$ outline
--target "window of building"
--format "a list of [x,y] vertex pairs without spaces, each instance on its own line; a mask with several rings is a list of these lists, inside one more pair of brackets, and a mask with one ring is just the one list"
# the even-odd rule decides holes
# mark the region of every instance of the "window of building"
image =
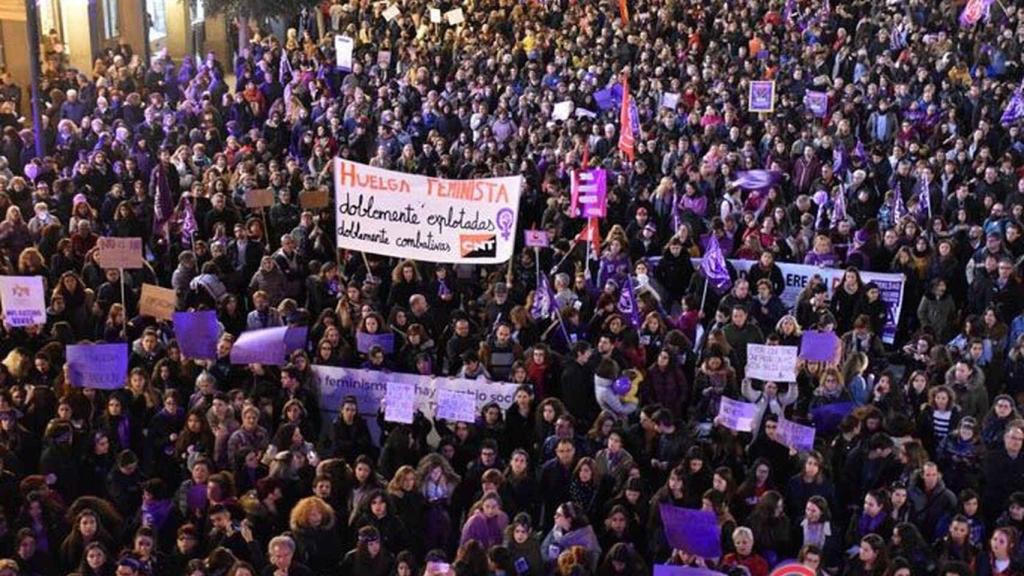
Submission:
[[119,0],[103,0],[102,6],[103,8],[104,32],[104,39],[110,39],[120,36],[119,25]]
[[165,0],[146,0],[146,7],[149,18],[149,39],[151,42],[165,37],[167,33],[166,11]]

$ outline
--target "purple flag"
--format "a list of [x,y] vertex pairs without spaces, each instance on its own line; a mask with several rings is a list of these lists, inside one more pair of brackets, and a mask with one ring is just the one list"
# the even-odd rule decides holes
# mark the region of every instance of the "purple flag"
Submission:
[[554,312],[557,305],[554,294],[550,286],[549,280],[545,274],[539,274],[537,281],[537,285],[534,293],[531,313],[535,319],[545,319],[550,317]]
[[788,25],[792,18],[796,5],[796,0],[786,0],[782,14],[782,19],[784,24]]
[[672,548],[704,558],[718,557],[722,555],[721,542],[721,532],[715,512],[683,508],[663,503],[659,509],[666,539]]
[[437,292],[438,297],[442,298],[451,294],[451,291],[444,280],[439,280]]
[[174,329],[177,341],[183,355],[190,358],[205,359],[217,359],[217,345],[220,333],[216,312],[211,310],[192,312],[175,312],[173,316]]
[[966,28],[973,26],[984,17],[988,19],[991,5],[994,0],[968,0],[964,8],[959,17],[959,23],[961,27]]
[[167,224],[171,218],[173,210],[173,201],[166,170],[171,169],[158,164],[154,170],[155,186],[154,212],[153,227],[153,234],[157,236],[167,236]]
[[836,174],[841,174],[845,172],[848,164],[846,151],[844,146],[838,145],[833,148],[832,156],[833,160],[832,164],[833,170]]
[[828,332],[809,330],[804,332],[801,338],[799,357],[810,362],[832,362],[838,359],[839,351],[839,338],[832,332]]
[[809,90],[805,93],[804,104],[811,113],[816,117],[822,118],[827,115],[828,105],[828,97],[826,92],[820,91],[813,91]]
[[929,183],[926,179],[922,185],[918,196],[919,204],[919,210],[920,214],[925,215],[930,219],[932,215],[931,198],[929,188]]
[[1008,103],[1001,117],[1001,123],[1004,127],[1008,127],[1024,117],[1024,81],[1021,85],[1017,88]]
[[75,387],[111,390],[119,389],[124,387],[128,369],[128,345],[123,343],[116,344],[90,344],[70,345],[66,346],[66,361],[71,385]]
[[832,215],[831,219],[833,227],[837,226],[838,223],[846,219],[846,194],[845,185],[841,185],[834,199]]
[[736,179],[732,181],[734,185],[745,190],[763,190],[777,185],[783,180],[783,175],[780,171],[762,170],[736,171]]
[[595,102],[600,110],[604,111],[616,108],[620,106],[623,92],[621,84],[617,83],[611,87],[597,91],[593,94]]
[[893,211],[894,222],[897,222],[907,215],[907,210],[904,202],[900,183],[897,182],[894,192],[895,197]]
[[707,251],[702,259],[700,266],[700,270],[710,284],[719,292],[723,292],[727,290],[731,287],[732,283],[725,259],[717,238],[713,233],[709,235]]
[[186,198],[185,201],[184,213],[181,226],[182,241],[185,245],[192,246],[192,241],[193,237],[199,230],[198,224],[196,220],[193,207],[190,199]]
[[234,344],[231,351],[231,363],[236,364],[244,364],[257,363],[271,365],[282,365],[287,363],[286,356],[292,351],[304,347],[307,331],[307,327],[276,327],[264,329],[247,331],[242,333]]
[[641,321],[637,301],[635,295],[634,284],[632,276],[627,276],[626,281],[622,289],[618,303],[618,308],[621,313],[627,316],[630,322],[635,329],[640,329]]
[[371,334],[363,332],[357,332],[357,350],[361,353],[367,354],[374,345],[381,347],[384,354],[391,354],[394,350],[394,333],[390,332],[377,334]]
[[864,146],[862,141],[858,138],[853,152],[852,157],[860,160],[863,162],[867,160],[867,157]]

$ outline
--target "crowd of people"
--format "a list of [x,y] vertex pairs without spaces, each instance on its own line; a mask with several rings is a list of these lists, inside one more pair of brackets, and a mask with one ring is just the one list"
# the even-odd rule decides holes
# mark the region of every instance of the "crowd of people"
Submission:
[[[1024,286],[1020,278],[1024,241],[1024,96],[1020,91],[1024,19],[1014,2],[734,0],[547,0],[401,1],[385,3],[332,0],[290,20],[283,38],[258,31],[232,62],[140,58],[126,47],[98,54],[93,71],[47,65],[41,127],[28,127],[5,75],[0,108],[0,275],[42,276],[46,287],[46,324],[0,329],[0,576],[640,575],[664,563],[758,576],[789,560],[831,576],[1024,576]],[[302,208],[301,196],[328,186],[335,157],[393,170],[456,179],[522,175],[517,231],[545,230],[550,248],[518,250],[509,264],[452,266],[358,253],[337,244],[334,208]],[[486,404],[475,423],[448,422],[417,413],[411,425],[385,421],[383,407],[359,405],[355,397],[324,407],[312,374],[318,365],[518,384],[512,405]],[[216,310],[222,332],[214,361],[183,357],[171,323],[138,313],[142,284],[173,288],[178,311]],[[799,345],[807,329],[836,333],[842,350],[831,362],[798,361],[795,382],[758,381],[744,373],[750,344]],[[127,342],[131,359],[123,390],[99,390],[74,386],[64,365],[66,345]],[[306,325],[309,338],[284,366],[231,364],[231,348],[243,331]],[[670,542],[660,516],[663,504],[715,513],[722,555],[701,557]],[[607,215],[591,224],[571,213],[570,176],[583,167],[608,170]],[[106,236],[143,238],[146,263],[140,270],[103,269],[96,261],[98,239]],[[839,284],[812,277],[793,306],[782,302],[787,283],[780,262],[844,270]],[[751,433],[727,429],[718,411],[724,397],[757,405]],[[862,271],[903,274],[902,306],[897,316]],[[814,450],[795,450],[777,432],[782,421],[817,425]],[[747,87],[756,79],[776,82],[771,112],[748,112]],[[723,279],[700,263],[715,248],[730,259],[755,261],[742,278],[729,263]],[[637,105],[632,147],[620,146],[622,93]],[[395,334],[394,350],[358,350],[359,333]],[[335,34],[354,39],[352,70],[336,66]],[[536,287],[550,284],[558,313],[535,315]],[[273,206],[249,209],[245,198],[256,188],[273,191]],[[635,287],[639,320],[620,310],[621,292]],[[458,7],[466,20],[456,26],[430,17]],[[762,188],[745,185],[750,170],[771,176]],[[576,113],[555,120],[555,104],[568,99]],[[827,110],[809,106],[808,92],[827,94]],[[838,419],[827,427],[813,415],[831,406]]]

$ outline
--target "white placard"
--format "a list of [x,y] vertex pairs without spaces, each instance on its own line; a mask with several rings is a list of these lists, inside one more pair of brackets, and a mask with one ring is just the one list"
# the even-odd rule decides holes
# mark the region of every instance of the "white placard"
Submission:
[[336,65],[343,70],[348,71],[352,70],[354,46],[354,40],[347,36],[339,35],[334,37],[336,56]]
[[553,110],[552,117],[555,120],[567,120],[570,116],[573,110],[573,102],[569,100],[555,103]]
[[473,423],[476,418],[476,400],[473,394],[457,390],[442,388],[437,389],[437,407],[436,414],[437,418],[443,419],[454,422],[464,422]]
[[392,171],[335,158],[334,183],[337,221],[336,234],[339,247],[376,254],[434,262],[489,264],[506,262],[513,255],[517,217],[522,180],[521,176],[465,180],[450,180]]
[[662,108],[667,108],[673,110],[677,108],[680,98],[680,94],[667,92],[662,94],[661,100],[660,104]]
[[442,13],[440,9],[434,8],[430,8],[430,22],[437,24],[442,23]]
[[409,424],[413,422],[416,398],[416,385],[412,383],[389,382],[387,385],[385,409],[385,420],[389,422],[395,422]]
[[401,14],[401,12],[397,5],[391,5],[386,9],[382,12],[382,16],[389,22],[394,19]]
[[455,26],[461,24],[465,21],[463,10],[460,8],[456,8],[445,13],[445,18],[449,25]]
[[8,326],[17,327],[46,324],[46,310],[43,278],[39,276],[0,276],[0,301],[3,307],[3,320]]
[[795,382],[798,346],[786,346],[747,344],[747,361],[745,372],[747,377],[762,380],[776,382]]

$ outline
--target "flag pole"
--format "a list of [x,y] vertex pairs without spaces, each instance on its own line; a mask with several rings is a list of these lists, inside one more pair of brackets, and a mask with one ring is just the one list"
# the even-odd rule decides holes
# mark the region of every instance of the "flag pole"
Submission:
[[119,268],[120,290],[123,309],[123,317],[121,335],[122,333],[122,338],[126,338],[127,314],[128,311],[127,306],[127,302],[125,296],[125,291],[124,268]]

